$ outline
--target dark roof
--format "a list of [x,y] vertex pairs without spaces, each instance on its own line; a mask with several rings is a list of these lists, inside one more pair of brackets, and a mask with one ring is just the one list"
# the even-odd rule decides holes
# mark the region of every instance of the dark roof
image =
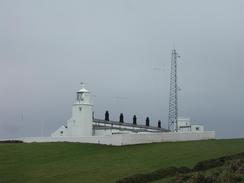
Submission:
[[107,121],[99,119],[93,119],[93,122],[96,123],[109,124],[114,125],[118,125],[122,127],[134,127],[144,129],[153,130],[162,131],[166,132],[170,130],[168,130],[163,128],[154,127],[152,126],[140,125],[136,124],[136,125],[132,123],[125,123],[127,122],[122,123],[117,121]]

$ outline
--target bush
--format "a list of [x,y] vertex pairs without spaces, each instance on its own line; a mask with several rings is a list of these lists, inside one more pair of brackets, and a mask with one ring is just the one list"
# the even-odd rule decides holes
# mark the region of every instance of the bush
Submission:
[[178,168],[174,167],[170,167],[165,169],[160,169],[149,173],[143,174],[139,174],[133,175],[119,180],[115,183],[145,183],[161,179],[169,177],[174,176],[179,173],[188,173],[192,170],[186,167],[182,167]]
[[224,165],[226,161],[227,162],[229,160],[239,159],[244,158],[244,152],[237,154],[228,156],[224,156],[216,159],[212,159],[198,162],[194,167],[193,170],[196,171],[200,171],[207,170],[213,168],[219,167]]
[[[186,167],[179,167],[181,168],[171,167],[157,170],[149,173],[132,175],[133,176],[126,177],[117,181],[116,183],[145,183],[154,181],[170,177],[176,177],[173,179],[173,183],[232,183],[240,181],[243,176],[244,166],[244,161],[241,159],[244,159],[244,153],[240,153],[234,155],[221,157],[219,158],[201,161],[196,164],[192,170]],[[217,172],[211,172],[211,175],[205,176],[198,171],[203,171],[208,170],[212,168],[216,168],[220,166],[220,170]]]
[[23,143],[23,141],[19,140],[2,140],[4,141],[0,141],[0,143]]
[[207,160],[199,162],[194,166],[193,170],[196,171],[200,171],[207,170],[213,168],[219,167],[224,165],[225,161],[224,159],[209,159],[211,160]]

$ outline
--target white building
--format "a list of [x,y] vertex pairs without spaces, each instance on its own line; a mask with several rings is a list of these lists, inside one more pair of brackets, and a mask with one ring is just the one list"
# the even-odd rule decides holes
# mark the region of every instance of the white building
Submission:
[[178,132],[204,132],[204,126],[199,124],[191,124],[191,119],[189,118],[179,118],[178,121]]
[[72,117],[63,125],[59,128],[53,133],[50,135],[53,137],[81,137],[98,136],[118,134],[129,134],[134,133],[141,134],[157,132],[168,131],[166,129],[149,126],[141,125],[135,125],[131,123],[124,123],[113,121],[107,121],[99,119],[93,119],[93,106],[90,92],[82,86],[82,89],[79,90],[76,95],[76,99],[72,107]]
[[161,128],[143,125],[139,125],[131,123],[120,122],[97,119],[93,119],[93,104],[91,100],[91,93],[82,86],[82,89],[76,93],[76,99],[72,107],[72,117],[63,125],[59,128],[49,137],[26,137],[14,139],[1,139],[4,140],[21,140],[27,143],[36,142],[69,142],[90,143],[112,145],[116,146],[137,144],[141,144],[146,143],[183,141],[194,140],[215,139],[215,131],[204,131],[203,126],[201,125],[194,125],[190,123],[190,119],[179,119],[178,124],[179,132],[171,132],[165,129]]

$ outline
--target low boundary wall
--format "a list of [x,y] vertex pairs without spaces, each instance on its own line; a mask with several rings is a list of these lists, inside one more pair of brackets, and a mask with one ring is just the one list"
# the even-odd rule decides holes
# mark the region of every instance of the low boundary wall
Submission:
[[41,142],[72,142],[85,143],[100,144],[118,146],[126,145],[139,144],[151,143],[160,142],[166,142],[185,141],[204,140],[211,139],[215,139],[215,131],[207,131],[203,132],[162,132],[158,133],[142,134],[117,134],[101,136],[81,137],[28,137],[12,139],[1,139],[4,140],[21,140],[26,143]]

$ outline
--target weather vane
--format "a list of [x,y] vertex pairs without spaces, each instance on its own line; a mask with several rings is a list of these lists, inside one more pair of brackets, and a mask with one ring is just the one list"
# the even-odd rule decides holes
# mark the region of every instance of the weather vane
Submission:
[[84,88],[84,82],[82,82],[80,83],[82,88]]

